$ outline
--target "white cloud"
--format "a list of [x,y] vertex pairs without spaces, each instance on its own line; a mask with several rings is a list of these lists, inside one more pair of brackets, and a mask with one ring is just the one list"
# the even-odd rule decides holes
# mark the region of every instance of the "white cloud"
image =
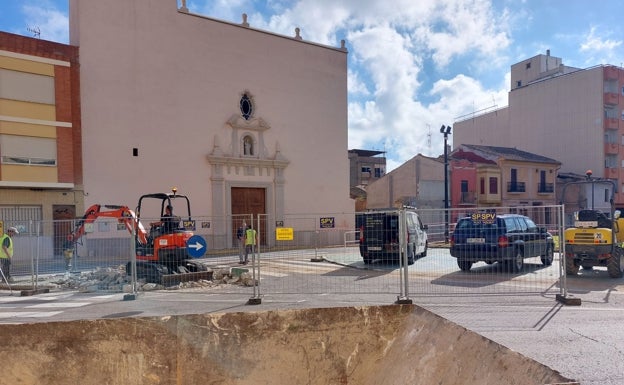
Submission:
[[591,27],[588,33],[584,35],[580,44],[580,51],[585,54],[584,61],[585,65],[590,66],[601,64],[612,64],[621,65],[624,58],[622,54],[621,47],[623,43],[623,40],[616,40],[608,38],[609,34],[600,37],[596,27]]
[[618,47],[622,45],[622,40],[613,40],[602,37],[597,35],[596,31],[596,27],[592,27],[589,32],[587,36],[585,37],[585,41],[581,43],[580,51],[611,51]]
[[367,86],[359,77],[357,73],[349,69],[347,74],[348,78],[348,92],[352,95],[362,95],[366,96],[370,95],[370,91],[368,90]]
[[25,6],[21,9],[26,16],[25,19],[29,28],[39,30],[41,39],[49,40],[67,44],[69,40],[69,20],[66,14],[47,3],[44,3],[40,6]]

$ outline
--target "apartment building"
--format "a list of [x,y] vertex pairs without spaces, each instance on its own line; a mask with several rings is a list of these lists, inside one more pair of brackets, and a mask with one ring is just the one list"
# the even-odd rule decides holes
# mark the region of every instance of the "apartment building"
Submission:
[[[41,235],[44,229],[32,227],[31,220],[49,221],[63,219],[74,219],[77,213],[82,213],[84,205],[82,163],[78,51],[77,47],[6,33],[0,31],[0,220],[6,226],[17,226],[21,236]],[[55,235],[68,233],[67,224],[58,224],[44,233],[53,234],[55,254],[62,252],[62,237]]]
[[[558,204],[555,193],[556,178],[560,163],[556,160],[536,154],[531,153],[516,148],[462,144],[450,153],[451,183],[451,208],[466,208],[467,212],[472,209],[488,207],[515,207],[518,213],[525,215],[533,215],[531,208],[542,206],[549,206]],[[549,217],[550,210],[537,210],[548,218],[535,218],[545,223],[552,223],[553,217]]]
[[472,116],[454,123],[454,147],[469,144],[520,148],[561,162],[560,172],[583,175],[591,169],[594,177],[614,180],[619,188],[614,197],[617,208],[624,208],[624,69],[611,65],[599,65],[584,69],[565,66],[560,58],[552,56],[548,50],[545,55],[541,54],[512,65],[508,106],[479,116]]
[[383,151],[356,149],[348,150],[348,155],[350,167],[350,187],[360,187],[364,188],[374,181],[382,177],[386,174],[386,163],[385,152]]

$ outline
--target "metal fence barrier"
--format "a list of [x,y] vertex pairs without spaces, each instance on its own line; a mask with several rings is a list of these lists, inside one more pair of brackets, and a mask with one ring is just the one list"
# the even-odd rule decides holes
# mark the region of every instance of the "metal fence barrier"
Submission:
[[[113,218],[104,218],[92,223],[77,242],[68,247],[65,236],[59,229],[75,228],[75,220],[68,223],[39,221],[5,224],[19,226],[23,231],[14,240],[16,250],[10,272],[17,284],[36,287],[44,281],[58,289],[133,293],[156,289],[197,291],[218,290],[220,294],[248,293],[251,302],[259,303],[265,295],[278,296],[283,294],[352,295],[365,300],[368,294],[387,295],[389,302],[429,296],[479,296],[509,294],[532,295],[556,294],[565,296],[567,292],[564,270],[561,266],[559,252],[555,251],[552,263],[543,263],[538,256],[526,257],[522,271],[511,271],[502,263],[476,262],[467,272],[461,269],[449,248],[458,219],[479,212],[524,214],[533,219],[537,226],[546,228],[554,237],[558,251],[560,247],[557,235],[563,233],[562,206],[535,206],[537,207],[433,210],[416,210],[420,220],[427,228],[426,252],[411,256],[414,239],[407,230],[413,220],[404,209],[384,211],[396,227],[393,234],[367,234],[384,241],[383,247],[393,251],[366,261],[359,246],[362,233],[361,213],[336,213],[288,215],[276,222],[270,222],[267,215],[238,215],[227,217],[193,217],[193,234],[205,240],[206,250],[193,261],[212,273],[211,278],[177,282],[167,288],[128,274],[128,262],[133,260],[136,242],[126,226]],[[248,256],[249,264],[240,264],[244,256],[244,242],[236,236],[243,225],[252,227],[258,237]],[[142,218],[144,227],[160,218]]]

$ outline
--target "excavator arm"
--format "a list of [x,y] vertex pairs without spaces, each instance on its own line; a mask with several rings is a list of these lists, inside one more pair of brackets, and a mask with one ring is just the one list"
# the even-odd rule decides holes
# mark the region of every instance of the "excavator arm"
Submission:
[[119,223],[123,223],[131,234],[136,224],[136,231],[138,240],[140,244],[144,245],[148,242],[147,238],[148,234],[147,232],[132,210],[126,206],[114,205],[104,205],[94,204],[86,210],[84,216],[77,221],[73,231],[67,237],[66,248],[70,248],[85,234],[85,225],[91,223],[102,217],[109,218],[116,218]]

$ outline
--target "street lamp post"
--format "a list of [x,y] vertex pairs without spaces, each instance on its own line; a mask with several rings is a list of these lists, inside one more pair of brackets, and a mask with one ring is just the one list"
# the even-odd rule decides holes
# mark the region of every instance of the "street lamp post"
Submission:
[[444,234],[445,238],[445,242],[448,243],[449,239],[449,197],[448,174],[448,137],[451,133],[452,126],[448,126],[442,125],[440,129],[440,133],[442,133],[444,137],[444,188],[445,194],[444,198],[445,212],[445,230]]

